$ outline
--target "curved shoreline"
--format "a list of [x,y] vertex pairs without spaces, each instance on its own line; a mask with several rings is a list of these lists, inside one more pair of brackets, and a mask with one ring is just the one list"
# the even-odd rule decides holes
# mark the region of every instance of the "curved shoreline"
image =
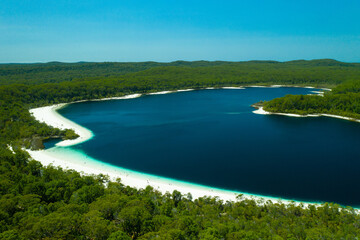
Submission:
[[33,159],[40,161],[45,166],[51,165],[58,166],[64,169],[73,169],[85,175],[96,174],[94,175],[103,174],[108,175],[111,181],[115,181],[120,178],[122,184],[139,189],[144,189],[148,186],[150,186],[164,194],[167,192],[172,193],[175,189],[183,194],[190,193],[194,200],[204,196],[217,197],[224,201],[236,201],[239,194],[243,194],[242,198],[247,199],[254,199],[260,204],[271,200],[274,203],[284,203],[288,204],[293,203],[297,205],[303,204],[305,206],[311,203],[295,202],[289,200],[272,197],[261,196],[240,192],[221,189],[206,186],[173,179],[134,171],[109,164],[94,159],[81,152],[70,149],[59,147],[55,147],[50,149],[37,151],[27,150]]
[[267,196],[253,194],[217,188],[203,185],[169,178],[135,171],[112,165],[95,159],[80,151],[77,151],[70,148],[58,147],[54,147],[46,150],[39,150],[35,151],[26,149],[32,158],[40,162],[45,166],[51,165],[60,167],[65,170],[72,169],[84,175],[96,175],[101,174],[108,175],[110,181],[115,181],[120,178],[122,184],[138,189],[144,189],[148,186],[150,186],[164,194],[168,192],[171,193],[175,190],[179,191],[184,195],[190,193],[193,199],[197,199],[201,197],[216,197],[224,201],[237,201],[240,194],[242,199],[253,199],[260,205],[269,201],[276,203],[293,204],[297,206],[320,205],[320,202],[309,202],[285,199],[284,198]]
[[346,120],[358,122],[360,122],[360,120],[358,119],[347,117],[337,115],[327,114],[310,114],[304,115],[288,113],[282,113],[268,112],[263,109],[263,107],[259,107],[258,109],[253,111],[253,113],[257,114],[268,115],[279,115],[293,117],[320,117],[324,116],[325,117],[329,117],[341,119]]
[[61,129],[61,130],[70,129],[74,130],[75,133],[79,135],[79,137],[75,139],[68,140],[64,140],[56,144],[56,146],[64,146],[62,147],[68,146],[75,145],[91,139],[95,135],[90,130],[79,125],[73,122],[59,114],[56,110],[63,108],[68,104],[60,104],[32,109],[29,110],[30,112],[39,122],[43,122],[53,127]]
[[[56,147],[45,150],[41,150],[37,151],[27,150],[32,158],[41,162],[44,166],[51,165],[58,166],[64,169],[73,169],[84,174],[104,174],[109,176],[110,180],[114,181],[118,178],[121,178],[121,182],[126,185],[139,189],[144,188],[149,185],[163,193],[170,192],[175,190],[179,191],[183,194],[191,193],[194,199],[205,196],[216,197],[225,201],[236,201],[239,194],[242,194],[244,199],[254,199],[260,204],[268,201],[307,206],[310,204],[322,204],[317,202],[306,202],[252,194],[215,188],[172,179],[134,171],[115,166],[99,161],[88,156],[84,153],[63,147],[74,145],[89,140],[94,136],[91,131],[73,122],[56,112],[56,110],[72,103],[66,103],[32,109],[30,111],[38,121],[44,122],[49,125],[63,129],[68,128],[74,129],[76,133],[81,136],[76,139],[63,141],[57,144]],[[128,96],[91,100],[89,101],[98,101],[120,99],[129,99],[143,96],[140,94],[126,95]],[[146,94],[147,95],[164,94],[177,92],[190,91],[195,89],[186,89],[174,91],[165,91]],[[244,89],[246,87],[238,86],[236,87],[227,87],[219,89]],[[273,86],[247,86],[250,87],[289,87],[287,86],[275,85]],[[305,87],[309,89],[314,87]],[[206,88],[209,89],[217,89],[215,88]],[[291,87],[298,87],[296,86],[288,86]]]
[[[68,129],[73,129],[79,136],[78,138],[70,140],[64,140],[56,144],[56,146],[61,146],[63,147],[75,145],[91,139],[94,135],[92,131],[64,117],[56,111],[62,108],[67,106],[69,104],[90,101],[99,101],[116,100],[120,100],[131,99],[140,97],[144,95],[159,95],[180,92],[194,91],[196,89],[178,89],[180,90],[167,91],[153,92],[145,94],[133,94],[127,95],[120,97],[114,97],[98,99],[85,100],[77,101],[66,103],[62,103],[49,106],[41,107],[28,110],[39,122],[43,122],[50,126],[63,130]],[[266,86],[258,85],[253,85],[249,86],[236,86],[215,88],[211,87],[205,88],[203,90],[221,89],[236,90],[242,90],[248,88],[271,88],[288,87],[292,87],[301,88],[301,86],[275,85]],[[314,89],[314,87],[307,86],[302,88]],[[324,92],[317,92],[318,95]],[[325,90],[330,90],[328,89],[322,89]]]
[[[63,147],[75,145],[86,141],[91,139],[94,135],[92,131],[64,117],[56,111],[65,107],[69,104],[82,102],[86,101],[75,101],[77,102],[64,103],[48,106],[31,109],[29,111],[35,118],[35,119],[48,125],[63,130],[68,129],[72,129],[75,133],[79,135],[79,137],[75,139],[69,140],[64,140],[56,144],[56,146],[61,146]],[[99,101],[114,100],[131,99],[136,98],[141,96],[141,94],[133,94],[120,97],[116,97],[100,99],[88,100],[91,101]]]

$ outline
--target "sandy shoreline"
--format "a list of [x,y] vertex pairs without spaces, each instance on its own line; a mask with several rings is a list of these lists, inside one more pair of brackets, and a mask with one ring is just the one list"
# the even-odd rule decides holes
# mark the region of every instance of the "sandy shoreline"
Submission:
[[179,89],[181,90],[171,91],[165,91],[155,92],[144,94],[147,95],[159,95],[173,93],[178,92],[182,92],[193,91],[196,89]]
[[73,129],[79,136],[78,138],[71,140],[65,140],[60,142],[55,145],[58,146],[68,146],[75,145],[81,143],[90,139],[94,136],[91,131],[67,119],[58,113],[57,110],[62,108],[68,104],[57,104],[50,106],[42,107],[29,110],[32,115],[40,122],[43,122],[49,125],[63,130],[68,129]]
[[245,89],[245,87],[222,87],[222,89]]
[[116,179],[120,178],[122,184],[139,189],[143,189],[150,186],[164,194],[167,192],[172,193],[175,189],[184,195],[190,193],[194,200],[204,196],[217,197],[224,201],[236,201],[239,194],[243,194],[241,199],[252,199],[256,200],[258,204],[262,204],[268,201],[272,201],[274,203],[280,203],[300,205],[301,204],[306,207],[310,204],[319,204],[317,203],[310,203],[298,202],[290,200],[273,197],[255,195],[239,192],[220,189],[210,187],[176,180],[144,173],[137,172],[108,164],[92,158],[83,153],[69,148],[59,147],[56,147],[45,150],[40,150],[36,151],[30,150],[26,150],[32,158],[40,162],[45,166],[51,165],[60,167],[64,169],[72,169],[84,175],[101,174],[108,175],[111,181],[116,181]]
[[[260,204],[269,200],[273,202],[294,203],[297,205],[301,203],[305,206],[312,203],[305,203],[289,200],[277,198],[254,195],[240,192],[231,191],[220,189],[179,181],[172,179],[137,172],[126,169],[101,162],[88,156],[84,153],[65,147],[81,143],[88,140],[94,136],[91,131],[61,116],[56,110],[65,106],[69,103],[60,104],[32,109],[30,111],[37,120],[61,129],[69,128],[74,129],[76,133],[80,135],[79,139],[63,141],[55,145],[56,147],[45,150],[33,151],[27,150],[33,159],[37,160],[46,166],[51,164],[55,166],[59,166],[65,169],[73,169],[84,174],[104,174],[109,176],[114,182],[117,178],[121,178],[121,182],[126,185],[139,189],[144,188],[149,185],[163,193],[172,192],[175,190],[179,191],[183,194],[191,193],[194,199],[205,196],[218,197],[222,200],[236,201],[236,197],[240,194],[244,194],[242,198],[255,199]],[[98,101],[118,99],[129,99],[142,96],[141,94],[126,95],[128,96],[109,98],[90,101]],[[174,91],[165,91],[154,93],[148,95],[164,94],[176,92],[191,91],[195,89],[185,89]],[[271,114],[266,112],[261,108],[253,112],[260,114]],[[228,87],[222,89],[246,89],[240,86],[238,87]],[[279,85],[269,87],[283,87]],[[259,87],[268,87],[266,86],[256,86]]]
[[346,120],[358,122],[360,122],[360,120],[348,117],[338,116],[340,115],[322,114],[311,114],[303,115],[287,113],[278,113],[268,112],[264,110],[263,111],[263,107],[261,107],[258,109],[253,111],[253,113],[257,114],[268,115],[278,115],[294,117],[320,117],[324,116],[325,117],[329,117],[341,119]]
[[[308,114],[304,115],[289,113],[280,113],[268,112],[263,109],[263,107],[261,107],[256,110],[255,110],[252,112],[256,114],[269,115],[278,115],[294,117],[320,117],[324,116],[325,117],[329,117],[341,119],[346,120],[358,122],[360,122],[360,120],[358,119],[347,117],[337,115],[327,114]],[[310,91],[315,94],[312,95],[315,95],[324,96],[324,92],[322,91]],[[331,89],[322,88],[322,90],[327,91],[331,91]],[[311,87],[305,87],[308,88],[313,88]],[[280,86],[282,85],[278,85],[276,86]]]
[[[236,200],[236,196],[240,193],[211,188],[199,185],[192,184],[175,180],[137,172],[110,165],[96,160],[80,152],[77,152],[73,150],[59,147],[55,147],[47,150],[33,151],[27,150],[33,159],[36,159],[46,166],[51,164],[55,166],[59,166],[65,169],[72,169],[86,175],[93,174],[105,174],[109,176],[111,181],[116,181],[117,178],[121,178],[121,182],[125,185],[140,189],[144,189],[149,185],[163,193],[169,192],[171,193],[175,190],[179,191],[183,194],[191,193],[192,197],[195,199],[205,196],[210,196],[214,197],[216,196],[225,201],[229,200],[234,201]],[[264,201],[268,200],[277,201],[277,199],[268,198]]]

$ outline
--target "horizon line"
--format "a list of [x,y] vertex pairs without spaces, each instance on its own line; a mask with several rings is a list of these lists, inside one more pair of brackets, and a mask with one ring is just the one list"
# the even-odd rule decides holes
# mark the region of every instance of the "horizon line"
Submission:
[[360,62],[354,62],[340,61],[336,59],[332,58],[316,58],[314,59],[296,59],[284,61],[272,60],[260,60],[260,59],[232,61],[226,60],[203,60],[205,59],[199,60],[184,60],[180,59],[172,61],[154,61],[150,60],[146,61],[128,61],[130,62],[122,61],[77,61],[73,62],[69,61],[70,62],[64,61],[59,61],[53,60],[55,61],[39,62],[0,62],[0,65],[13,65],[20,64],[18,65],[35,64],[70,64],[91,63],[165,63],[186,62],[225,62],[232,63],[253,62],[265,62],[284,63],[300,61],[307,61],[307,62],[311,61],[328,60],[337,62],[342,63],[360,63]]

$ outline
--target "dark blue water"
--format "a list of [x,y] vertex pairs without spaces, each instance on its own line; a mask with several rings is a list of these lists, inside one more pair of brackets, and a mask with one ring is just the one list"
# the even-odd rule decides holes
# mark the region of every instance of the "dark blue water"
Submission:
[[62,139],[49,139],[47,140],[46,140],[43,142],[45,149],[49,149],[50,148],[55,147],[55,146],[57,143],[62,141]]
[[71,148],[81,149],[93,158],[132,170],[225,189],[305,201],[321,201],[334,202],[346,205],[360,206],[360,192],[358,188],[360,181],[360,124],[344,120],[323,117],[315,118],[299,118],[271,115],[259,115],[252,113],[253,109],[250,105],[261,100],[268,100],[288,94],[307,94],[311,89],[287,88],[249,88],[245,90],[206,90],[160,95],[145,96],[138,99],[77,103],[60,110],[61,114],[93,131],[96,136],[91,140]]

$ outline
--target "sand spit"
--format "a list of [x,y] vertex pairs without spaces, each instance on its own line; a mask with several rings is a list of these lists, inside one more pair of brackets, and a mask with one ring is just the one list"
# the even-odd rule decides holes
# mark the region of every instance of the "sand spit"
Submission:
[[148,93],[148,95],[159,95],[172,93],[175,91],[160,91],[162,92],[158,92]]
[[99,101],[114,100],[130,99],[141,97],[143,95],[141,94],[130,94],[132,95],[128,95],[120,97],[116,97],[104,98],[100,99],[88,100],[91,101]]
[[268,112],[264,110],[263,111],[263,107],[261,107],[258,109],[253,111],[253,113],[257,114],[268,115],[278,115],[294,117],[320,117],[322,116],[335,118],[347,120],[358,122],[360,122],[360,120],[358,119],[347,117],[340,116],[336,115],[328,114],[311,114],[303,115],[288,113],[276,113]]
[[193,91],[196,89],[184,89],[180,90],[175,91],[177,92],[182,92]]
[[222,87],[222,89],[245,89],[247,88],[241,87]]
[[[57,110],[62,108],[69,104],[74,103],[84,102],[88,100],[78,101],[69,103],[64,103],[48,106],[31,109],[29,111],[39,122],[43,122],[49,125],[63,130],[68,129],[73,129],[79,136],[78,138],[71,140],[65,140],[60,142],[55,145],[58,146],[62,146],[62,147],[75,145],[81,143],[90,139],[94,136],[90,130],[83,127],[73,122],[59,114]],[[141,96],[141,94],[133,94],[120,97],[116,97],[97,99],[89,100],[90,101],[97,101],[116,100],[133,99]]]
[[68,129],[73,129],[79,136],[78,138],[71,140],[65,140],[60,142],[55,145],[58,146],[68,146],[75,145],[88,140],[93,137],[93,133],[89,130],[65,118],[56,111],[61,108],[62,108],[68,104],[58,104],[55,105],[31,109],[30,112],[39,122],[43,122],[49,125],[63,130]]

